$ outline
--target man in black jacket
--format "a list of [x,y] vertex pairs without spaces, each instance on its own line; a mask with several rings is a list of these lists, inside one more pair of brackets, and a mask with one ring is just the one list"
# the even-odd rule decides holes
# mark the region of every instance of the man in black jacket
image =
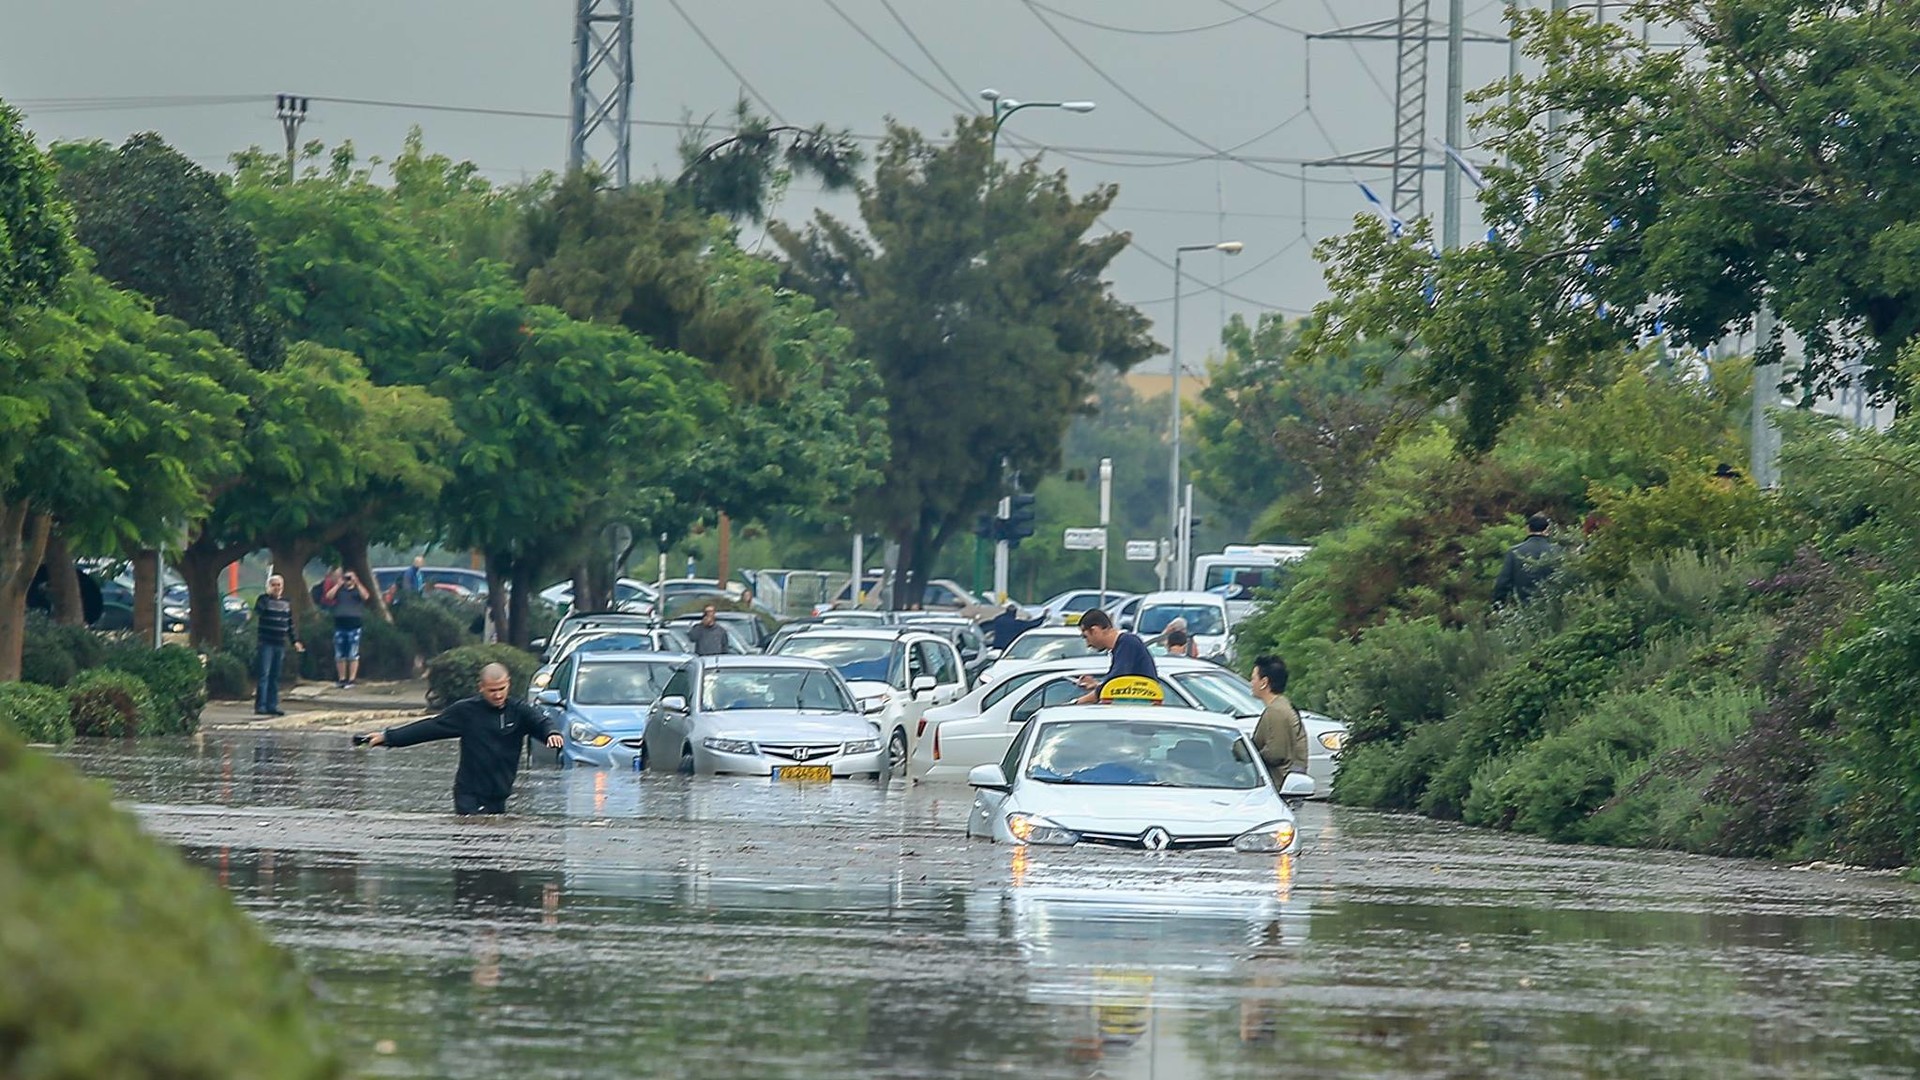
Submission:
[[1546,536],[1551,527],[1551,520],[1543,513],[1535,513],[1527,519],[1528,537],[1508,551],[1495,586],[1493,597],[1495,603],[1507,602],[1525,603],[1556,570],[1561,548]]
[[456,814],[503,814],[518,770],[522,739],[540,737],[549,748],[560,749],[564,740],[542,714],[520,699],[509,700],[510,674],[502,664],[488,664],[479,675],[479,695],[456,702],[439,715],[399,727],[360,736],[355,741],[374,746],[402,747],[451,738],[460,739],[460,758],[453,790]]

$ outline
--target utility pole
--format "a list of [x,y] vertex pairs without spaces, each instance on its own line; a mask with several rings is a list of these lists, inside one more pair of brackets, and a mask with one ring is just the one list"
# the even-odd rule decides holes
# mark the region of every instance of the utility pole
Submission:
[[633,0],[576,0],[567,169],[572,173],[593,162],[621,188],[629,184],[631,154],[631,102],[633,86]]
[[1443,184],[1444,208],[1442,250],[1454,250],[1460,246],[1462,229],[1462,170],[1454,155],[1465,154],[1463,54],[1464,50],[1464,0],[1450,0],[1447,34],[1447,55],[1446,140],[1453,153],[1446,156]]
[[1755,319],[1755,332],[1749,474],[1758,488],[1769,489],[1778,486],[1778,457],[1781,439],[1769,412],[1779,404],[1779,385],[1783,377],[1783,349],[1776,350],[1771,346],[1777,331],[1769,302],[1764,299]]
[[[1009,571],[1010,541],[1003,536],[996,540],[994,550],[994,574],[993,581],[996,603],[1005,604],[1008,598],[1009,586],[1008,577]],[[996,517],[1003,522],[1011,517],[1011,496],[1003,496],[997,506]]]
[[1100,605],[1103,609],[1106,605],[1108,579],[1110,539],[1109,535],[1113,467],[1110,458],[1102,458],[1099,467],[1099,523],[1102,533],[1102,544],[1100,552],[1100,570],[1099,575]]
[[276,118],[280,120],[285,138],[286,176],[291,184],[295,178],[299,129],[308,116],[310,98],[285,94],[276,95]]

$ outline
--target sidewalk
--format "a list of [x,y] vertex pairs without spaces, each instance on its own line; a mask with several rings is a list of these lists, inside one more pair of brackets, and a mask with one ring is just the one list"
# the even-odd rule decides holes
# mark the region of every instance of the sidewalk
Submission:
[[287,715],[280,717],[255,717],[251,700],[210,702],[201,714],[202,729],[233,728],[283,729],[304,728],[359,729],[431,714],[425,703],[427,684],[424,678],[390,682],[362,682],[347,691],[326,682],[307,681],[282,689],[281,706]]

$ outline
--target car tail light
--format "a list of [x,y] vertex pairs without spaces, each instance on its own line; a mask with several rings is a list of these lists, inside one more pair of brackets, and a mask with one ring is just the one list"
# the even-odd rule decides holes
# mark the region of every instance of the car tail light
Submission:
[[941,759],[940,738],[940,727],[936,725],[933,739],[932,750],[932,755],[935,760]]
[[916,739],[923,737],[925,733],[927,722],[923,715],[918,721],[915,735]]

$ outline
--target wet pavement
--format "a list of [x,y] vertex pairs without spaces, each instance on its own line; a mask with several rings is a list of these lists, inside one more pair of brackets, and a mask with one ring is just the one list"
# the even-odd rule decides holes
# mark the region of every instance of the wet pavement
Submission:
[[532,768],[502,820],[460,821],[448,814],[454,747],[353,751],[338,733],[218,730],[193,740],[81,745],[66,756],[112,786],[155,834],[179,844],[309,969],[359,1074],[380,1077],[1274,1077],[1908,1077],[1920,1072],[1920,890],[1894,878],[1665,854],[1576,848],[1315,803],[1300,814],[1305,850],[1298,858],[997,848],[964,840],[965,789],[666,778]]

